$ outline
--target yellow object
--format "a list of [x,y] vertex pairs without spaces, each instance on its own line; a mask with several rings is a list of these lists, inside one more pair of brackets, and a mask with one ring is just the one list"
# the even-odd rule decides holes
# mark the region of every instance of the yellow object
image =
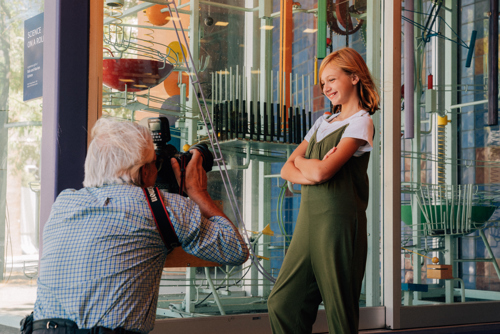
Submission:
[[427,278],[430,279],[453,279],[452,269],[452,265],[428,265],[427,268]]
[[449,122],[447,116],[441,117],[442,116],[438,116],[438,125],[440,126],[444,126],[448,124]]
[[191,146],[192,145],[186,144],[184,145],[183,146],[183,150],[184,152],[188,152]]
[[274,236],[274,232],[271,229],[269,224],[267,224],[265,228],[262,231],[263,234],[266,235],[270,236]]
[[318,83],[318,61],[317,57],[315,57],[314,62],[314,83],[312,84],[317,85]]
[[[172,41],[168,46],[172,51],[176,53],[178,58],[178,62],[181,63],[183,62],[184,58],[183,54],[187,55],[187,51],[185,47],[185,46],[176,41]],[[168,53],[168,48],[167,51]]]
[[248,230],[248,231],[253,233],[256,234],[262,233],[262,234],[270,236],[274,236],[274,232],[271,229],[269,224],[267,224],[265,228],[263,230],[259,232]]
[[257,258],[262,259],[269,261],[270,259],[267,257],[262,256],[258,255],[257,254]]
[[415,252],[404,247],[402,247],[400,248],[408,251],[412,253],[414,253],[426,258],[430,259],[433,263],[437,264],[439,261],[440,260],[436,257],[431,258],[422,254]]

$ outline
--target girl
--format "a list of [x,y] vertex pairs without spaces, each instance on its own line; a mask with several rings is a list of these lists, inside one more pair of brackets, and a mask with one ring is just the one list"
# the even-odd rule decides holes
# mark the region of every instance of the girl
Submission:
[[330,333],[358,333],[359,303],[360,291],[365,268],[367,247],[366,212],[368,193],[367,165],[373,145],[374,126],[370,115],[378,110],[379,96],[367,67],[359,53],[350,48],[344,48],[327,56],[322,62],[319,73],[322,91],[334,105],[335,114],[320,117],[301,143],[291,155],[281,170],[281,178],[301,185],[301,204],[294,234],[275,285],[268,300],[269,314],[273,333],[311,333],[319,305],[323,300]]

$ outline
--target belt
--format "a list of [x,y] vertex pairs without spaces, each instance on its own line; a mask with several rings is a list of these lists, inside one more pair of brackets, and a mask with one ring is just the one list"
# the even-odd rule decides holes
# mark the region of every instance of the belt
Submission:
[[127,330],[120,327],[113,329],[105,328],[107,327],[98,326],[88,329],[79,329],[77,325],[74,321],[66,319],[54,318],[52,319],[48,319],[38,320],[33,322],[33,334],[51,333],[55,333],[80,334],[138,334],[138,332]]

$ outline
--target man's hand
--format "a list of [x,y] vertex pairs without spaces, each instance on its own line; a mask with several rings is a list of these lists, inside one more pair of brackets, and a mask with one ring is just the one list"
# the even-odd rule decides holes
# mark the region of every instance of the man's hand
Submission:
[[[203,158],[198,150],[191,150],[190,153],[192,153],[192,157],[190,161],[186,166],[184,187],[183,191],[185,191],[188,196],[191,197],[197,193],[207,193],[207,178],[206,173],[202,166]],[[180,186],[181,174],[180,167],[177,160],[174,158],[171,159],[172,168],[174,172],[177,182]]]

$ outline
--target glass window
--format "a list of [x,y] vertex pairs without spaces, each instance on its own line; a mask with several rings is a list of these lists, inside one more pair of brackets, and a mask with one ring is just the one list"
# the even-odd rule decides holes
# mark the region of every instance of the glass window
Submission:
[[[141,122],[150,117],[168,117],[172,145],[180,152],[192,145],[201,142],[217,141],[214,155],[219,146],[225,163],[208,174],[211,197],[220,203],[226,214],[244,230],[256,256],[254,262],[249,262],[240,267],[198,268],[164,268],[157,314],[166,317],[183,317],[187,315],[261,312],[267,312],[266,300],[280,269],[294,231],[301,199],[299,186],[288,185],[278,174],[287,158],[303,139],[313,122],[331,109],[330,101],[323,96],[315,75],[321,63],[316,57],[318,50],[318,29],[324,29],[321,33],[320,48],[326,49],[326,54],[346,46],[354,48],[366,59],[379,59],[375,62],[368,62],[378,86],[380,82],[380,34],[368,42],[367,23],[380,27],[380,9],[376,8],[376,14],[368,13],[368,4],[360,0],[339,3],[346,16],[338,20],[333,6],[328,6],[328,17],[319,27],[317,15],[318,1],[311,0],[294,3],[286,31],[280,30],[280,1],[199,1],[199,6],[193,7],[192,2],[176,1],[179,14],[169,13],[168,7],[146,2],[125,1],[124,6],[111,6],[113,1],[106,1],[104,12],[103,114]],[[379,161],[374,160],[370,175],[374,175],[373,210],[369,223],[371,227],[369,263],[359,306],[381,306],[380,283],[380,217],[378,189]],[[197,74],[183,62],[186,56],[194,59]],[[179,44],[174,25],[182,36]],[[280,55],[283,39],[286,52]],[[379,155],[379,144],[373,153]],[[198,99],[202,108],[200,113]]]
[[[405,53],[403,57],[405,77],[412,76],[414,83],[412,95],[414,102],[412,106],[407,106],[406,86],[402,109],[406,113],[410,108],[415,109],[417,124],[412,124],[415,131],[415,138],[402,140],[402,154],[401,263],[402,305],[423,305],[500,300],[500,271],[497,258],[500,254],[498,243],[498,181],[496,177],[499,165],[497,149],[498,126],[487,126],[488,84],[489,73],[487,60],[489,18],[482,15],[490,9],[486,1],[463,2],[461,9],[454,4],[450,9],[439,8],[439,3],[430,1],[415,2],[414,10],[403,10],[404,24],[404,43],[408,43],[406,26],[414,31],[414,61]],[[436,22],[423,31],[426,22]],[[405,132],[409,129],[405,123]]]
[[41,127],[42,110],[41,85],[43,38],[43,11],[44,1],[1,1],[0,12],[0,83],[0,206],[0,295],[0,316],[2,325],[17,327],[21,318],[32,311],[36,295],[36,282],[38,266],[39,230],[40,177]]

